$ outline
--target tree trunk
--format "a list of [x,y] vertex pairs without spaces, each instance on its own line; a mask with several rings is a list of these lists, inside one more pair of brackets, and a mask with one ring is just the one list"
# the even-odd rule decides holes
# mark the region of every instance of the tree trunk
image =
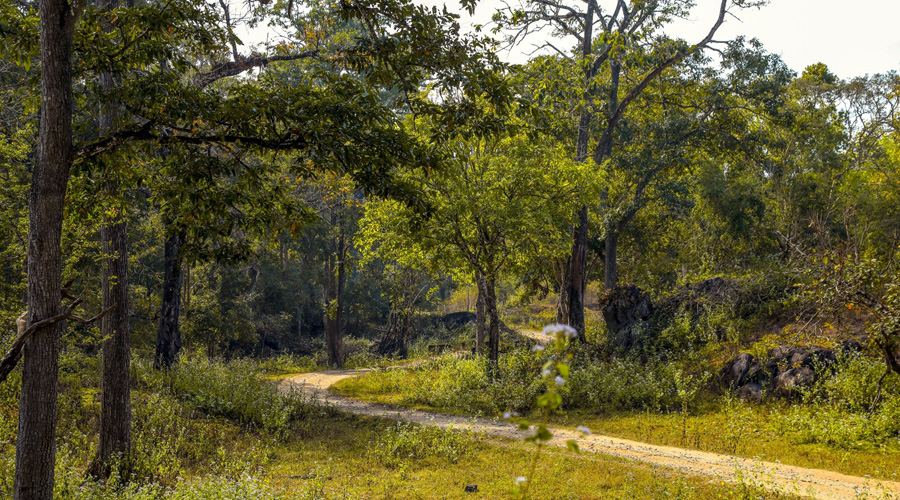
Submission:
[[479,274],[476,280],[477,289],[476,304],[476,333],[475,352],[480,355],[485,354],[485,281]]
[[343,292],[345,276],[344,253],[344,236],[342,231],[337,242],[335,252],[329,256],[326,267],[327,276],[324,289],[326,309],[324,317],[324,326],[327,350],[330,365],[337,368],[342,368],[342,326]]
[[489,359],[492,365],[496,365],[499,358],[499,346],[500,322],[496,299],[495,286],[495,281],[493,276],[483,278],[485,293],[485,308],[489,320],[488,337],[488,343]]
[[604,268],[604,289],[609,290],[615,288],[617,281],[617,248],[618,232],[610,228],[608,231],[605,243]]
[[[107,190],[114,205],[105,217],[101,231],[101,246],[104,259],[102,266],[102,310],[113,309],[101,320],[101,332],[105,340],[102,347],[101,408],[99,450],[100,477],[107,477],[112,466],[119,460],[127,460],[131,446],[130,363],[130,347],[128,256],[127,225],[122,205],[120,188],[114,179],[107,182]],[[119,104],[107,102],[103,107],[100,118],[100,131],[109,134],[114,128],[119,112]],[[118,75],[104,72],[100,77],[101,87],[109,92],[118,84]],[[97,6],[110,11],[119,7],[119,0],[100,0]]]
[[584,340],[585,321],[584,310],[584,298],[586,283],[587,249],[588,231],[588,210],[586,206],[579,211],[577,225],[573,231],[573,244],[568,275],[566,281],[568,286],[567,290],[568,306],[568,324],[574,328],[579,334],[578,338]]
[[102,268],[102,310],[114,307],[102,320],[101,327],[105,340],[102,347],[101,413],[100,424],[99,455],[101,467],[100,475],[106,477],[111,466],[118,460],[127,460],[131,446],[130,363],[130,334],[127,266],[128,262],[127,229],[125,218],[121,211],[107,217],[101,230],[101,238],[105,263]]
[[[40,2],[41,84],[41,97],[38,150],[33,170],[29,204],[28,273],[28,324],[62,314],[61,291],[61,234],[67,184],[73,157],[72,134],[72,91],[71,56],[73,35],[77,14],[67,0],[44,0]],[[36,331],[25,344],[16,451],[16,468],[13,491],[14,500],[53,500],[56,439],[59,340],[64,328],[63,323],[57,322]]]
[[182,265],[182,259],[180,251],[184,238],[184,233],[172,234],[166,241],[164,248],[164,276],[160,314],[158,328],[156,352],[154,367],[158,369],[166,369],[172,367],[176,362],[182,346],[182,341],[180,328]]
[[[579,338],[584,339],[584,298],[586,279],[588,224],[588,208],[584,205],[578,213],[578,220],[572,230],[573,242],[557,308],[557,321],[571,326],[579,332]],[[576,143],[576,162],[586,162],[588,155],[588,147],[592,117],[590,110],[590,101],[593,97],[594,79],[597,70],[589,63],[585,68],[584,80],[586,85],[583,97],[585,101],[579,120]],[[594,4],[589,2],[584,26],[585,30],[581,50],[583,56],[587,61],[593,49],[593,39],[592,35],[594,10]]]

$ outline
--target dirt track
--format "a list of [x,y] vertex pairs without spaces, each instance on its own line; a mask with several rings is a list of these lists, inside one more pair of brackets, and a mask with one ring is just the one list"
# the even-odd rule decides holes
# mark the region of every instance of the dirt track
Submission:
[[[575,439],[582,450],[636,460],[693,474],[709,476],[732,482],[744,481],[766,489],[821,499],[900,498],[900,483],[845,475],[828,471],[797,467],[776,463],[664,446],[659,446],[601,435],[582,436],[579,432],[555,429],[551,444],[564,447],[569,439]],[[344,370],[320,372],[297,375],[283,379],[280,383],[284,390],[297,389],[338,409],[356,414],[379,417],[447,428],[471,429],[493,436],[516,439],[523,439],[528,431],[521,431],[515,426],[502,420],[447,415],[402,407],[369,403],[337,396],[327,389],[340,380],[360,375],[370,370]]]

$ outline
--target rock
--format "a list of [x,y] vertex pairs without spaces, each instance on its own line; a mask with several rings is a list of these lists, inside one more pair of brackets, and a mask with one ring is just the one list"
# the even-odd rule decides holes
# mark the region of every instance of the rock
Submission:
[[628,351],[642,348],[646,342],[647,329],[644,324],[650,317],[653,311],[653,306],[649,294],[633,284],[616,287],[603,293],[600,299],[600,305],[609,335],[610,346],[619,351]]
[[817,371],[832,366],[836,361],[837,356],[833,350],[820,347],[781,346],[770,350],[764,363],[747,353],[743,353],[726,363],[720,371],[719,379],[722,386],[736,391],[738,396],[747,400],[758,400],[765,394],[773,394],[780,397],[790,398],[799,396],[802,389],[815,383],[818,376]]
[[751,369],[757,372],[761,369],[760,364],[753,355],[746,353],[741,353],[735,358],[727,363],[720,372],[720,381],[726,386],[735,389],[744,385],[748,380]]
[[440,324],[449,329],[454,329],[476,321],[476,314],[472,312],[464,311],[454,312],[437,318],[435,321]]
[[811,367],[804,366],[789,369],[779,374],[775,380],[775,392],[780,396],[789,398],[800,396],[800,389],[807,387],[813,384],[816,378],[816,373]]
[[478,491],[478,486],[475,484],[467,484],[464,491],[468,493],[474,493]]
[[847,353],[859,353],[863,351],[864,347],[859,341],[851,339],[852,340],[846,340],[841,342],[841,351],[846,354]]
[[764,394],[764,389],[761,384],[751,382],[744,385],[739,388],[736,393],[737,397],[743,400],[756,403],[761,402]]

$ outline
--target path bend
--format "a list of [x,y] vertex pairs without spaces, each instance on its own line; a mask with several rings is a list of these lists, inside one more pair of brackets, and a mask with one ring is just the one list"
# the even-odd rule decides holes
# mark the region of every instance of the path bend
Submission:
[[[643,462],[662,467],[680,470],[691,474],[708,476],[735,483],[743,481],[764,489],[824,500],[837,500],[889,498],[900,498],[900,483],[842,474],[830,471],[806,468],[714,453],[651,444],[601,435],[584,436],[579,432],[562,429],[551,429],[554,435],[549,444],[565,448],[567,440],[575,440],[583,451],[615,456]],[[282,390],[300,390],[307,396],[346,412],[419,424],[474,431],[492,436],[522,440],[529,431],[522,431],[515,425],[504,420],[443,414],[398,406],[370,403],[335,395],[328,390],[338,381],[372,371],[369,369],[316,372],[290,376],[280,380],[279,385]]]

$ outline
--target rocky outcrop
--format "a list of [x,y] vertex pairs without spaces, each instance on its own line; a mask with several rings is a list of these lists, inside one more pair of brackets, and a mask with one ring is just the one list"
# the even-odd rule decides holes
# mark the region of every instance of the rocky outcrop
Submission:
[[[764,360],[759,359],[748,353],[742,353],[725,364],[719,373],[719,380],[723,387],[734,390],[737,395],[743,399],[753,401],[759,401],[766,395],[788,398],[799,397],[803,389],[815,383],[821,371],[833,365],[837,358],[835,350],[819,347],[784,346],[771,349]],[[856,341],[844,341],[840,349],[846,352],[859,352],[863,347]]]
[[615,351],[624,352],[642,348],[646,343],[649,329],[644,328],[644,324],[650,317],[653,311],[653,305],[649,295],[640,288],[634,285],[624,285],[605,291],[600,298],[600,306],[607,327],[609,338],[609,344]]

